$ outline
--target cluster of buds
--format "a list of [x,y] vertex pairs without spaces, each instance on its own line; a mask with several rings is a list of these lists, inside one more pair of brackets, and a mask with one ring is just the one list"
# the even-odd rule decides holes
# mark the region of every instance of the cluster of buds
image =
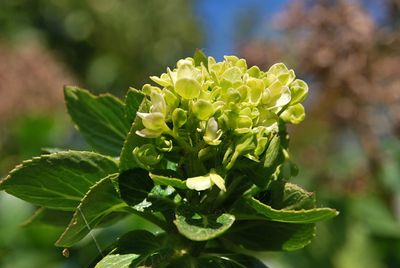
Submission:
[[200,162],[213,157],[213,166],[207,167],[207,171],[223,169],[227,171],[233,168],[238,158],[242,156],[257,162],[262,161],[267,145],[276,133],[280,122],[288,122],[296,124],[302,121],[305,115],[304,108],[300,102],[304,100],[308,92],[308,85],[303,81],[295,78],[294,70],[290,70],[282,63],[275,64],[265,73],[255,66],[248,68],[245,60],[232,56],[225,56],[223,61],[218,62],[212,57],[208,57],[207,61],[196,64],[194,58],[188,58],[178,61],[175,69],[169,69],[159,77],[154,76],[150,77],[158,86],[145,85],[142,90],[148,101],[147,110],[136,113],[141,120],[144,128],[135,132],[138,136],[155,140],[151,143],[136,149],[134,153],[143,164],[149,166],[156,164],[166,154],[174,150],[176,146],[183,150],[190,151]]

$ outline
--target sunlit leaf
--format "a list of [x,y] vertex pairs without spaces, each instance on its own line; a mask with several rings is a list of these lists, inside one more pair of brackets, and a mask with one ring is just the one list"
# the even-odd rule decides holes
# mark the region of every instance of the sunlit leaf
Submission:
[[[147,231],[141,230],[134,230],[123,235],[118,241],[116,247],[111,254],[102,259],[96,267],[100,268],[117,267],[115,262],[120,262],[121,267],[165,267],[174,251],[169,244],[165,244],[162,235],[156,236]],[[105,266],[108,264],[113,266]]]
[[180,179],[156,174],[150,173],[150,178],[157,184],[161,185],[170,186],[180,189],[187,189],[187,187],[185,181],[180,180]]
[[205,215],[201,215],[191,211],[186,210],[182,210],[177,212],[176,216],[176,220],[174,222],[177,227],[179,232],[186,237],[192,240],[197,241],[204,241],[212,239],[219,236],[229,229],[235,220],[235,216],[227,213],[219,214]]
[[206,68],[207,66],[208,68],[208,61],[207,57],[201,49],[196,49],[195,53],[193,57],[195,65],[196,66],[200,66],[202,62]]
[[4,190],[10,194],[29,202],[48,208],[57,210],[74,211],[90,187],[103,178],[118,171],[117,163],[112,159],[92,152],[66,151],[57,153],[45,155],[25,161],[14,169],[0,184],[0,189]]
[[153,182],[149,175],[149,172],[144,169],[137,168],[126,171],[122,172],[119,176],[118,180],[120,193],[122,198],[128,205],[133,206],[137,205],[143,201],[147,198],[151,190],[154,186]]
[[86,90],[70,86],[64,88],[64,93],[67,109],[72,119],[88,143],[96,150],[102,153],[114,156],[118,156],[120,152],[130,127],[130,123],[125,114],[125,106],[123,102],[110,94],[106,94],[98,96],[94,96]]
[[106,177],[101,180],[91,188],[82,200],[68,226],[56,243],[56,246],[65,247],[69,247],[80,241],[83,238],[93,229],[97,227],[101,223],[113,221],[120,219],[126,215],[127,204],[121,199],[116,191],[114,184],[112,180],[116,178],[117,174]]
[[130,88],[127,93],[125,99],[125,112],[130,124],[132,124],[134,121],[136,117],[136,113],[138,110],[143,100],[144,96],[143,92],[140,91],[133,88]]
[[[140,146],[149,142],[149,139],[140,136],[136,134],[136,131],[143,129],[144,127],[140,118],[136,117],[127,136],[121,151],[120,158],[120,171],[124,171],[135,168],[140,167],[140,164],[136,161],[134,156],[132,152],[135,148]],[[138,112],[142,112],[148,109],[148,103],[144,99],[139,107]]]
[[139,257],[139,255],[135,254],[111,254],[104,257],[100,262],[99,261],[95,267],[96,268],[128,268],[132,267],[131,264],[133,261]]
[[309,244],[315,235],[315,224],[297,224],[267,221],[255,220],[249,221],[237,221],[222,238],[228,240],[236,245],[240,245],[249,250],[265,251],[269,250],[276,251],[282,250],[289,251],[300,249]]

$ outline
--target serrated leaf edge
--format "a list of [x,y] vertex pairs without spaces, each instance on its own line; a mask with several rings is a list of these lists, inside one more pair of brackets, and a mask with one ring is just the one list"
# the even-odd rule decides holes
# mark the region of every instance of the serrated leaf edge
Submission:
[[[118,176],[118,173],[113,173],[103,178],[90,187],[85,196],[81,199],[80,203],[74,213],[72,218],[70,222],[66,228],[60,236],[55,243],[55,246],[61,247],[65,247],[65,244],[59,244],[67,234],[70,228],[76,224],[74,219],[78,216],[79,210],[82,206],[82,205],[85,200],[89,195],[93,189],[99,185],[99,184],[108,179],[112,180],[114,177]],[[89,228],[89,232],[96,227],[94,226],[85,226],[85,228]],[[121,198],[121,203],[123,203],[125,207],[129,207],[128,206]]]
[[22,168],[31,163],[32,163],[47,159],[52,158],[59,155],[64,155],[72,153],[86,154],[90,155],[94,155],[109,159],[110,160],[115,163],[118,168],[119,163],[118,163],[117,159],[104,155],[95,152],[89,151],[65,150],[67,151],[64,151],[57,152],[50,154],[46,154],[38,156],[35,156],[30,159],[22,161],[22,162],[14,167],[8,174],[5,178],[0,181],[0,190],[6,190],[7,187],[4,186],[5,183],[10,180],[13,174],[18,171]]

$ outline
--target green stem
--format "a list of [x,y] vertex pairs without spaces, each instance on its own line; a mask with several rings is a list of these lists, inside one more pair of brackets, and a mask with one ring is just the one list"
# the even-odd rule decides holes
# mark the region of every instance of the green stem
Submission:
[[201,254],[205,247],[207,243],[207,241],[203,241],[199,242],[192,241],[190,251],[192,256],[196,257]]
[[187,160],[188,165],[187,166],[187,172],[188,177],[193,177],[207,174],[208,172],[201,161],[198,158],[197,152],[195,151],[196,152],[188,153],[184,156]]
[[233,191],[242,183],[242,181],[245,176],[243,175],[241,176],[239,176],[233,180],[233,181],[228,187],[227,191],[217,197],[217,198],[213,203],[213,209],[215,209],[217,208],[227,200],[232,194],[237,194]]
[[214,209],[214,204],[218,197],[220,192],[221,192],[220,189],[214,186],[210,191],[208,191],[207,195],[204,199],[201,205],[206,211],[212,211],[213,207]]
[[172,137],[179,145],[180,146],[185,150],[183,151],[189,152],[193,151],[193,147],[181,138],[179,136],[177,133],[171,130],[169,131],[167,131],[166,134]]

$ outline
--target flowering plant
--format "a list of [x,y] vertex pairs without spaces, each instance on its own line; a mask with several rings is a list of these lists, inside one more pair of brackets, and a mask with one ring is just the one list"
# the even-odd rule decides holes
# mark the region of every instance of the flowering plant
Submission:
[[105,256],[95,267],[266,267],[261,261],[243,253],[243,249],[258,251],[275,250],[297,250],[309,244],[314,235],[315,223],[335,216],[338,212],[329,208],[316,208],[315,195],[288,181],[289,177],[297,175],[297,168],[290,160],[288,149],[289,139],[286,129],[286,123],[298,124],[306,117],[302,103],[309,90],[305,82],[295,78],[294,72],[281,63],[275,64],[265,73],[255,66],[248,68],[245,60],[228,55],[221,63],[197,50],[194,57],[178,61],[175,69],[151,78],[157,85],[144,85],[142,90],[129,89],[124,102],[110,95],[94,96],[85,90],[74,87],[65,87],[65,97],[68,110],[73,120],[95,152],[69,151],[51,152],[24,162],[13,170],[0,184],[2,190],[41,207],[31,221],[66,218],[70,222],[56,243],[60,247],[71,247],[87,235],[93,228],[101,227],[133,213],[159,226],[161,232],[153,233],[142,230],[134,230],[120,237],[110,250],[101,253]]

